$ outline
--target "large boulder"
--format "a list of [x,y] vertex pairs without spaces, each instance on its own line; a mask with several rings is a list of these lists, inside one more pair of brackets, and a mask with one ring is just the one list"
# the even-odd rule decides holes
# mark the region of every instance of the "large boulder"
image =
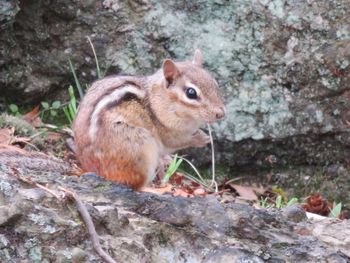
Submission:
[[[245,204],[223,203],[218,196],[187,198],[168,195],[161,196],[145,193],[138,193],[129,189],[90,175],[80,177],[49,173],[43,173],[22,169],[12,169],[0,164],[0,255],[0,261],[12,263],[22,261],[29,262],[103,262],[94,251],[85,226],[76,209],[74,204],[55,198],[53,194],[61,197],[58,187],[74,190],[87,208],[97,232],[102,247],[118,262],[145,262],[149,263],[170,262],[174,263],[189,262],[257,262],[350,262],[350,220],[323,219],[315,222],[306,219],[305,212],[299,207],[287,207],[284,211],[270,210],[258,210]],[[32,185],[20,182],[24,180],[40,183],[47,186],[51,193]]]
[[[159,67],[163,59],[169,57],[179,60],[189,59],[197,47],[203,51],[206,67],[213,73],[219,82],[226,101],[228,114],[227,119],[214,126],[217,139],[217,157],[221,164],[233,170],[258,168],[285,167],[292,165],[309,165],[326,166],[339,163],[347,165],[350,154],[349,142],[350,101],[349,82],[350,28],[348,21],[350,2],[333,0],[307,1],[281,0],[277,1],[258,0],[244,1],[156,1],[140,0],[119,1],[113,0],[65,1],[48,1],[29,0],[20,2],[20,11],[12,18],[13,22],[3,27],[0,37],[0,88],[2,96],[6,96],[7,101],[30,102],[41,100],[43,96],[56,97],[73,81],[67,60],[72,59],[81,82],[88,83],[97,78],[93,53],[87,39],[88,35],[94,44],[103,71],[107,74],[149,74]],[[210,163],[210,154],[204,150],[201,164]],[[4,17],[4,9],[0,9],[0,15]],[[17,2],[11,2],[14,8]]]

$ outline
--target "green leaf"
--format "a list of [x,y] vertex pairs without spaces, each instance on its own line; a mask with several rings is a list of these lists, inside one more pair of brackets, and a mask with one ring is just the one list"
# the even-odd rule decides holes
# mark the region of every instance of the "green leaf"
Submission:
[[291,206],[296,203],[298,202],[298,198],[294,197],[295,198],[290,199],[287,204],[287,206]]
[[169,166],[162,181],[164,182],[162,183],[167,183],[172,175],[175,173],[181,164],[183,160],[182,159],[178,159],[177,155],[175,155],[170,164],[169,165]]
[[50,108],[49,103],[48,103],[44,101],[45,102],[41,102],[42,107],[46,110],[48,110]]
[[330,212],[330,217],[334,218],[338,218],[341,212],[342,208],[342,203],[338,203]]
[[280,195],[278,195],[275,202],[276,208],[280,209],[282,206],[282,196]]
[[17,105],[15,104],[11,104],[10,103],[9,108],[12,113],[17,113],[18,111],[19,110]]
[[72,124],[72,119],[70,115],[68,107],[64,107],[63,110],[67,120],[68,120],[69,125],[71,126]]
[[76,108],[77,103],[76,98],[74,92],[73,86],[70,85],[68,89],[70,100],[69,104],[72,108],[74,110],[74,114],[71,116],[74,117],[77,110],[77,106]]
[[57,116],[57,111],[52,109],[50,111],[50,115],[53,117]]
[[84,94],[83,90],[82,89],[81,85],[78,78],[77,77],[74,66],[73,65],[70,59],[69,58],[69,63],[70,69],[73,75],[76,85],[77,88],[81,99],[83,98]]
[[59,109],[61,105],[61,102],[57,100],[52,103],[52,108],[55,109]]
[[265,209],[272,207],[270,206],[272,205],[268,204],[268,198],[267,197],[265,198],[261,198],[260,201],[260,206]]

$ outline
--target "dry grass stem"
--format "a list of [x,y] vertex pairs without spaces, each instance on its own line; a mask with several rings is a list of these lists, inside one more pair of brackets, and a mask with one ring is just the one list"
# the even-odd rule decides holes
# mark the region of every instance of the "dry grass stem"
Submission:
[[209,133],[211,146],[212,158],[212,179],[211,183],[209,187],[213,187],[213,184],[215,187],[215,192],[218,192],[218,185],[215,179],[215,152],[213,140],[211,128],[209,124],[207,124],[208,129]]
[[83,220],[88,230],[89,235],[93,246],[96,252],[105,262],[110,263],[116,263],[116,261],[108,254],[103,250],[101,246],[99,241],[99,237],[97,233],[94,225],[90,215],[86,207],[77,194],[72,190],[68,190],[62,187],[59,187],[60,190],[65,192],[68,196],[69,197],[75,201],[77,209]]

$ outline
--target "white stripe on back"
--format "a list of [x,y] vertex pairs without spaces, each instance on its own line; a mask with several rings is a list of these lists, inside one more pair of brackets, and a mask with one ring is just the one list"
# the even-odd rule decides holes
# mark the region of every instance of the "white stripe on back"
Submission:
[[88,132],[90,139],[94,139],[96,135],[98,129],[97,124],[100,117],[100,113],[104,107],[105,107],[110,103],[120,101],[127,93],[131,93],[136,95],[137,97],[142,98],[145,96],[145,92],[135,87],[130,85],[131,86],[125,86],[121,88],[118,88],[110,94],[109,95],[105,95],[98,103],[93,111]]

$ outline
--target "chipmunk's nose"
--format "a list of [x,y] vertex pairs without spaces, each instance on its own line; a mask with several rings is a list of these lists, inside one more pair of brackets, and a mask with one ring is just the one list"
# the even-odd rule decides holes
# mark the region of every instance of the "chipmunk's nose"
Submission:
[[219,107],[217,110],[216,114],[216,118],[219,120],[224,118],[226,114],[226,112],[225,107]]

